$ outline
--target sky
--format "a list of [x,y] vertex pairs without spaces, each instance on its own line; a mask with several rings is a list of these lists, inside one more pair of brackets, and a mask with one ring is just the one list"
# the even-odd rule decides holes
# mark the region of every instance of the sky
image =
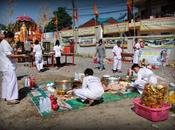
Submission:
[[[41,12],[47,12],[50,18],[53,17],[53,11],[57,10],[58,7],[65,7],[68,13],[68,14],[72,16],[72,0],[0,0],[0,23],[6,25],[11,22],[15,22],[17,17],[25,15],[25,16],[29,16],[36,22],[38,22]],[[119,17],[126,13],[127,7],[126,0],[95,0],[96,1],[96,5],[98,9],[100,14],[99,18],[103,18],[112,17],[117,19]],[[80,25],[84,23],[90,19],[94,17],[93,10],[93,6],[94,0],[74,0],[75,1],[75,5],[78,8],[79,20],[77,24]]]

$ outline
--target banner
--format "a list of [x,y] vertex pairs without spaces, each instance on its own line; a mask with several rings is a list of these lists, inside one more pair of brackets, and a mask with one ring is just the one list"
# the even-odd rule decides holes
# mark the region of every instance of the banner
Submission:
[[95,27],[93,25],[92,27],[88,27],[80,28],[78,30],[79,36],[86,35],[95,35]]
[[73,35],[73,30],[63,30],[65,31],[61,31],[61,36],[64,37],[72,37]]
[[175,30],[175,17],[170,17],[168,18],[155,18],[147,20],[142,20],[140,23],[140,30],[143,31],[151,31],[155,30],[153,31],[168,30]]
[[122,23],[112,24],[108,25],[104,25],[104,34],[115,33],[116,33],[119,32],[117,33],[123,32],[127,32],[128,30],[128,22],[124,22]]
[[[142,58],[146,59],[146,62],[147,60],[149,64],[156,65],[160,65],[163,63],[161,63],[163,60],[163,58],[167,58],[168,60],[171,50],[173,49],[171,48],[166,48],[168,49],[160,48],[148,48],[146,49],[142,49],[142,51],[141,58],[139,59],[144,59]],[[162,52],[166,52],[167,57],[163,57],[162,54]]]
[[45,39],[53,39],[54,37],[54,32],[46,32],[48,33],[44,33]]

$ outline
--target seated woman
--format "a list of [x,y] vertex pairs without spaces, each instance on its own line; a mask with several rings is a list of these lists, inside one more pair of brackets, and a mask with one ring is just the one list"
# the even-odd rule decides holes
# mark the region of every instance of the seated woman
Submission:
[[87,68],[84,72],[85,76],[83,80],[82,88],[78,89],[74,89],[73,91],[77,97],[78,96],[84,103],[84,101],[88,101],[90,105],[96,100],[100,100],[104,92],[104,90],[102,86],[102,84],[99,78],[94,76],[93,75],[93,70],[89,68]]

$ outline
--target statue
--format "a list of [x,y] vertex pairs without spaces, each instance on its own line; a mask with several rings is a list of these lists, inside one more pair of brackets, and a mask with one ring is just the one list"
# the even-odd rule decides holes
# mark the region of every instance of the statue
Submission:
[[26,43],[27,39],[27,29],[25,23],[23,23],[22,27],[20,29],[20,42]]

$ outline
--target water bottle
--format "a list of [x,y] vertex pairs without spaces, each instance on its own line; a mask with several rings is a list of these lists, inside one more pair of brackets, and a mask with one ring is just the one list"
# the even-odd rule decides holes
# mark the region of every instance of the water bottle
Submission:
[[43,106],[44,112],[47,112],[47,101],[45,97],[43,101]]
[[28,81],[29,83],[28,79],[29,81],[28,77],[26,77],[24,82],[24,86],[27,87],[29,87]]
[[50,112],[51,110],[51,102],[49,98],[48,97],[46,98],[47,102],[47,112]]
[[45,112],[44,111],[44,105],[43,107],[44,103],[43,105],[44,101],[43,103],[44,99],[43,97],[40,97],[39,104],[39,108],[41,113]]
[[75,72],[75,75],[74,80],[79,80],[78,73]]

